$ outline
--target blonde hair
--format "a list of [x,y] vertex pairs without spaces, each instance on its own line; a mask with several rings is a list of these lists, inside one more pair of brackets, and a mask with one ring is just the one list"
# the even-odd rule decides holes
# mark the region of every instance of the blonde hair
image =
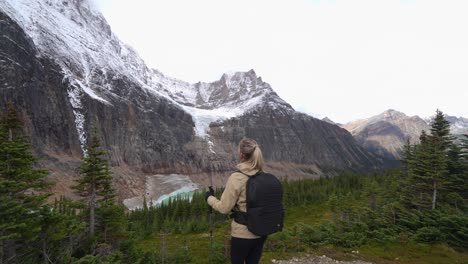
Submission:
[[244,158],[241,162],[247,163],[251,165],[250,169],[256,169],[261,171],[263,170],[264,162],[262,152],[256,141],[252,139],[248,138],[245,138],[240,141],[239,146],[239,152],[243,154]]

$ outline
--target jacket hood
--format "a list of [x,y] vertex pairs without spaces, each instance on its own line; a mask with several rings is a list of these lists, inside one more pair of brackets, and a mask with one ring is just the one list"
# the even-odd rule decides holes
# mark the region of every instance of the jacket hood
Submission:
[[255,175],[259,170],[251,168],[251,164],[244,162],[237,164],[237,169],[241,171],[243,173],[250,176]]

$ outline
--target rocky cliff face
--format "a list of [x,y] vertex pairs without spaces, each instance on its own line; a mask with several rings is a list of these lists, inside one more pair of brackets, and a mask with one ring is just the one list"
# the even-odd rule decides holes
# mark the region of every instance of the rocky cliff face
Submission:
[[200,181],[200,175],[230,171],[237,161],[235,153],[238,141],[245,136],[258,139],[273,171],[304,177],[350,169],[360,171],[378,167],[380,162],[360,147],[348,132],[339,127],[297,112],[274,92],[253,70],[243,73],[224,74],[217,82],[192,84],[168,77],[156,70],[148,68],[136,52],[118,40],[112,33],[104,18],[85,0],[57,1],[3,0],[0,4],[0,109],[9,101],[13,101],[20,112],[36,153],[57,179],[67,178],[62,187],[72,182],[91,130],[96,126],[113,168],[115,179],[121,197],[130,197],[143,188],[145,174],[161,173],[165,174],[176,173],[192,175],[195,181]]
[[[463,135],[468,134],[468,118],[452,116],[447,115],[446,118],[450,123],[451,124],[450,129],[452,134],[458,137]],[[430,122],[427,123],[430,124]]]
[[[97,128],[101,135],[104,148],[108,151],[111,165],[115,167],[126,166],[145,172],[167,172],[176,167],[183,171],[192,170],[191,161],[184,150],[184,145],[193,140],[193,122],[190,115],[164,98],[147,92],[124,76],[118,78],[107,75],[109,85],[113,86],[115,93],[109,93],[104,102],[78,89],[70,80],[56,59],[43,54],[17,23],[0,11],[0,83],[1,98],[0,106],[2,110],[8,101],[13,101],[18,109],[25,124],[26,132],[30,136],[35,152],[41,159],[43,164],[55,174],[71,177],[76,174],[79,162],[83,155],[83,146],[93,127]],[[136,183],[133,181],[120,184]],[[72,182],[69,178],[65,182]]]
[[355,137],[359,144],[369,151],[377,154],[388,159],[399,159],[401,156],[401,152],[408,139],[412,145],[418,142],[422,130],[429,130],[428,124],[421,118],[417,116],[408,117],[405,114],[394,110],[388,110],[378,115],[367,119],[358,120],[341,126],[346,129]]
[[[360,145],[369,151],[387,159],[400,159],[404,144],[409,140],[412,145],[419,143],[419,137],[423,129],[430,134],[430,126],[432,121],[432,117],[423,119],[418,116],[408,116],[403,113],[393,110],[388,110],[380,114],[367,119],[363,119],[350,122],[342,126],[353,135]],[[468,134],[468,119],[462,117],[448,116],[447,114],[446,118],[451,124],[451,133],[457,138],[461,138],[463,134]]]
[[366,168],[378,167],[376,160],[357,145],[352,137],[346,130],[338,128],[336,125],[330,124],[298,112],[288,112],[278,113],[276,109],[265,107],[257,109],[250,114],[211,125],[212,136],[216,139],[229,139],[233,144],[238,142],[244,136],[258,139],[262,144],[262,148],[268,160],[281,161],[296,164],[315,164],[318,169],[316,173],[329,171],[350,170],[362,171]]

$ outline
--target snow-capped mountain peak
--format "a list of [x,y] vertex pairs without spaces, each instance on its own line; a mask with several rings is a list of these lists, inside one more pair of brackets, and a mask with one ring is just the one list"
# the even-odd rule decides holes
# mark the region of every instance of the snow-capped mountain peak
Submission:
[[241,115],[259,107],[267,107],[278,110],[281,112],[293,112],[293,108],[276,94],[268,83],[263,82],[261,78],[257,76],[254,70],[246,72],[225,73],[219,80],[211,83],[200,82],[195,84],[188,88],[193,93],[192,101],[188,100],[185,101],[183,108],[192,115],[196,126],[197,135],[205,137],[210,123],[223,120]]
[[[85,123],[81,100],[82,96],[87,95],[105,104],[112,104],[112,98],[122,98],[122,91],[115,91],[112,81],[124,77],[154,96],[164,98],[191,114],[196,125],[195,131],[198,136],[205,137],[210,122],[238,116],[258,107],[270,107],[284,111],[293,111],[292,107],[278,96],[269,85],[256,75],[255,71],[226,73],[217,81],[209,83],[201,82],[193,84],[169,77],[157,70],[148,68],[145,63],[132,48],[126,45],[113,34],[105,19],[90,0],[46,0],[42,1],[20,0],[2,0],[0,4],[0,8],[16,21],[31,38],[42,55],[53,57],[60,66],[66,77],[64,81],[69,82],[73,88],[68,91],[70,103],[74,106],[76,124],[83,146],[86,140],[83,129]],[[128,96],[129,92],[123,92]]]

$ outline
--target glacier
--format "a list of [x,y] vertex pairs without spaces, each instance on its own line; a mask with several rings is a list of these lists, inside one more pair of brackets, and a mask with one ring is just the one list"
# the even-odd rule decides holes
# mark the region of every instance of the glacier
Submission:
[[[86,95],[104,104],[111,104],[100,91],[105,90],[107,96],[113,96],[112,85],[102,80],[109,76],[124,76],[156,96],[164,98],[191,115],[194,123],[194,135],[204,139],[209,143],[209,124],[242,115],[264,104],[286,111],[293,110],[291,106],[276,95],[272,88],[253,72],[230,72],[222,75],[221,79],[212,83],[200,82],[193,84],[167,76],[155,69],[148,68],[143,60],[134,49],[122,42],[111,30],[104,17],[91,0],[46,0],[42,1],[20,0],[1,0],[0,8],[16,21],[32,39],[41,54],[54,57],[62,69],[66,79],[73,87],[69,92],[70,103],[74,108],[76,126],[83,152],[85,153],[86,138],[83,128],[86,121],[82,113],[81,98]],[[100,70],[101,75],[95,73]]]

